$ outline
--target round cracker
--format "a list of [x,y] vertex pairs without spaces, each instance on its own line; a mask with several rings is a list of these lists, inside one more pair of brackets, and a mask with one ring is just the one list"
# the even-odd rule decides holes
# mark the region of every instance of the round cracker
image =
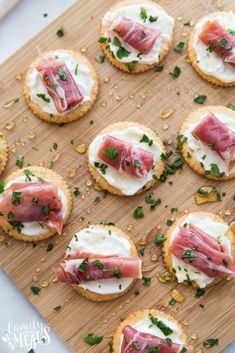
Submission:
[[79,62],[85,63],[89,68],[91,72],[92,77],[94,81],[94,85],[91,91],[91,97],[89,101],[82,102],[78,107],[73,109],[69,111],[64,115],[53,115],[53,117],[48,113],[43,111],[40,106],[30,100],[30,91],[28,87],[28,77],[38,64],[40,58],[37,58],[29,67],[26,73],[23,92],[26,102],[36,116],[48,122],[58,124],[71,122],[80,118],[88,112],[94,104],[96,100],[99,90],[99,83],[98,76],[93,66],[89,60],[84,56],[77,52],[71,50],[67,50],[59,49],[51,51],[45,53],[45,55],[52,55],[56,52],[60,52],[68,54]]
[[7,141],[5,136],[0,130],[0,174],[2,174],[7,164],[9,151]]
[[[37,177],[39,177],[48,181],[56,181],[63,192],[66,196],[68,204],[68,210],[64,220],[63,224],[65,224],[68,218],[72,208],[72,197],[69,189],[63,177],[62,177],[57,173],[47,168],[36,166],[29,166],[29,167],[17,170],[8,176],[5,180],[6,183],[15,179],[21,176],[24,176],[24,170],[28,169]],[[35,242],[39,241],[44,240],[56,234],[56,230],[53,228],[48,228],[48,231],[38,236],[28,236],[18,232],[10,224],[6,222],[0,222],[0,227],[9,235],[19,240],[22,240],[30,242]]]
[[122,335],[122,331],[125,326],[129,325],[131,326],[147,317],[151,314],[155,317],[164,318],[177,325],[181,334],[180,338],[181,338],[184,343],[182,344],[187,344],[187,337],[185,333],[184,334],[183,329],[182,327],[177,320],[176,320],[170,315],[158,310],[144,310],[142,311],[138,311],[130,315],[124,320],[122,321],[116,330],[113,336],[113,353],[120,353],[121,339]]
[[[163,253],[164,261],[165,265],[168,269],[174,276],[177,280],[177,276],[173,270],[172,259],[170,251],[170,241],[172,233],[176,227],[183,223],[183,222],[188,216],[188,214],[181,217],[174,222],[169,228],[165,236],[166,236],[166,240],[163,244]],[[223,223],[227,225],[227,223],[220,217],[219,216],[209,212],[194,212],[190,214],[193,214],[202,218],[207,216],[213,219],[214,221]],[[231,242],[231,252],[233,260],[234,262],[235,260],[235,235],[230,228],[228,231],[225,235]],[[219,277],[214,279],[212,283],[211,283],[206,287],[209,287],[222,281],[226,276],[222,277]],[[192,286],[195,288],[199,288],[198,284],[194,281],[193,280]]]
[[[107,301],[115,299],[120,297],[127,293],[134,285],[137,279],[133,279],[133,280],[129,286],[123,291],[119,293],[107,294],[99,294],[89,290],[90,289],[85,289],[79,286],[80,285],[73,284],[71,285],[74,290],[79,294],[80,294],[90,300],[99,302],[102,301]],[[131,246],[131,257],[135,258],[139,258],[139,255],[136,246],[128,235],[118,228],[114,226],[104,225],[99,224],[94,227],[98,227],[112,231],[115,231],[118,236],[121,237],[126,238],[129,242]]]
[[[129,73],[136,74],[144,72],[149,70],[153,68],[161,62],[162,62],[168,53],[171,47],[173,38],[170,38],[166,44],[166,46],[161,52],[159,55],[158,59],[155,63],[151,64],[144,64],[138,63],[134,65],[132,70],[129,70],[127,65],[114,57],[108,48],[106,48],[107,44],[108,43],[100,43],[102,49],[105,55],[112,64],[114,66],[120,70]],[[151,5],[161,9],[166,12],[164,8],[158,4],[150,0],[127,0],[120,2],[111,8],[110,11],[115,10],[123,6],[131,4],[138,4],[138,3],[142,5],[147,4],[151,4]],[[101,23],[101,29],[100,36],[104,38],[105,28]]]
[[[99,133],[98,135],[106,134],[111,133],[115,131],[120,131],[125,129],[129,127],[138,127],[142,129],[144,133],[148,134],[152,134],[154,137],[154,141],[162,148],[164,155],[166,152],[165,148],[159,136],[152,130],[148,128],[141,124],[134,122],[120,122],[108,126]],[[110,185],[108,182],[97,170],[89,161],[89,147],[87,152],[88,162],[88,168],[92,176],[102,189],[106,190],[115,195],[122,196],[130,196],[124,194],[118,189]],[[136,194],[140,194],[140,193],[149,189],[156,183],[162,174],[165,168],[165,164],[162,160],[157,166],[156,164],[154,171],[153,171],[156,176],[156,180],[154,179],[151,180],[139,190]]]
[[[194,38],[196,31],[195,27],[191,33],[189,38],[188,47],[188,57],[192,65],[195,70],[202,78],[211,83],[214,85],[219,86],[230,87],[235,85],[235,81],[233,82],[228,83],[221,80],[211,75],[209,75],[202,71],[199,67],[197,61],[197,55],[196,51],[193,46]],[[215,15],[220,15],[222,16],[228,12],[222,11],[220,12],[215,12],[210,14],[211,18]],[[200,22],[203,18],[201,18]],[[209,15],[205,16],[208,17],[208,16]]]
[[[231,173],[229,176],[225,175],[221,177],[217,177],[213,175],[209,174],[206,174],[204,169],[201,165],[200,162],[193,157],[193,153],[190,149],[187,141],[183,144],[182,149],[182,154],[185,160],[193,170],[202,175],[210,179],[218,180],[218,181],[231,179],[235,177],[235,172]],[[228,108],[221,106],[207,106],[199,109],[195,111],[193,111],[183,123],[180,130],[180,135],[184,135],[185,130],[187,129],[189,124],[193,122],[204,113],[220,113],[222,114],[231,116],[235,118],[235,112]]]

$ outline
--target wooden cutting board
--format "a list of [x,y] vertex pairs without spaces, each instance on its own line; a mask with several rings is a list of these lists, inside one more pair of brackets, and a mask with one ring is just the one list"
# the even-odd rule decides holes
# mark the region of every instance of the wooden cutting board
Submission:
[[[230,209],[231,215],[224,218],[229,222],[234,218],[234,181],[222,182],[212,182],[194,173],[187,165],[179,172],[169,178],[174,184],[160,183],[152,189],[154,198],[161,197],[162,203],[152,212],[144,200],[145,194],[128,198],[114,197],[95,190],[94,185],[88,186],[91,178],[87,170],[86,157],[75,151],[76,146],[83,143],[88,145],[97,133],[108,124],[120,121],[137,121],[157,130],[160,136],[173,141],[169,148],[174,150],[176,137],[181,123],[192,110],[201,107],[192,101],[197,94],[204,94],[208,96],[206,104],[226,105],[230,102],[235,104],[234,92],[235,88],[216,88],[201,79],[186,61],[186,49],[180,55],[171,50],[164,63],[164,71],[159,73],[152,71],[135,76],[117,71],[108,61],[101,65],[95,60],[101,53],[97,40],[99,36],[99,26],[102,16],[115,1],[95,0],[81,0],[29,42],[0,67],[1,121],[0,127],[5,132],[12,150],[9,163],[3,177],[15,169],[16,155],[23,154],[27,163],[47,165],[55,155],[60,155],[53,168],[65,178],[73,191],[74,186],[80,187],[83,197],[75,197],[73,211],[61,237],[55,237],[34,247],[30,245],[5,237],[0,243],[0,263],[20,288],[69,346],[73,352],[108,352],[108,338],[119,323],[122,318],[136,310],[160,307],[170,299],[170,289],[177,288],[186,296],[185,303],[168,306],[165,310],[182,322],[187,319],[185,330],[189,337],[195,332],[199,337],[195,340],[191,340],[195,348],[201,347],[204,340],[210,338],[219,338],[219,345],[210,349],[210,353],[220,352],[235,336],[234,282],[223,282],[213,288],[208,289],[206,295],[200,299],[196,299],[194,290],[174,282],[161,284],[156,275],[164,270],[160,249],[153,244],[153,240],[158,231],[156,226],[161,225],[161,232],[166,231],[165,221],[171,217],[170,208],[176,207],[180,210],[222,212]],[[93,303],[75,294],[69,286],[52,282],[53,268],[63,256],[66,246],[75,232],[86,225],[99,223],[103,219],[111,220],[123,230],[133,228],[129,233],[136,243],[149,233],[143,264],[151,264],[150,256],[156,253],[159,257],[156,268],[145,275],[152,278],[151,286],[145,288],[140,280],[130,293],[115,301],[104,303]],[[100,95],[93,109],[82,119],[62,127],[48,124],[35,117],[27,107],[22,96],[22,80],[15,80],[16,73],[24,73],[29,64],[37,55],[37,45],[43,51],[58,48],[65,48],[77,50],[87,48],[86,54],[93,62],[100,76]],[[176,20],[174,44],[182,40],[186,42],[191,29],[183,24],[191,20],[196,21],[202,16],[213,11],[218,11],[220,3],[214,0],[207,1],[187,0],[163,0],[159,1]],[[197,206],[194,201],[194,192],[203,185],[217,185],[226,195],[221,202]],[[83,343],[83,336],[92,332],[105,337],[101,344],[91,347]],[[33,285],[40,286],[41,281],[49,281],[49,286],[42,289],[39,296],[34,296],[29,288]],[[143,206],[145,217],[140,220],[133,219],[133,210],[138,206]],[[161,110],[172,107],[176,112],[167,120],[160,119]],[[224,0],[219,10],[235,10],[234,0]],[[21,97],[19,101],[7,109],[2,108],[5,102],[17,96]],[[177,64],[183,72],[176,80],[169,75]],[[64,37],[58,38],[55,31],[62,26],[65,32]],[[55,246],[51,252],[46,251],[48,242]],[[53,310],[57,305],[63,305],[59,313]],[[55,141],[58,145],[58,150],[54,151],[51,146]],[[16,126],[9,130],[4,127],[9,123]],[[94,201],[97,196],[102,200],[97,205]],[[139,297],[133,294],[138,288],[140,292]],[[205,310],[200,309],[199,304],[205,304]],[[110,78],[107,84],[103,82],[106,77]],[[38,283],[33,280],[35,274],[38,278]],[[69,142],[74,139],[74,146]],[[67,174],[75,174],[72,178]],[[164,129],[166,123],[168,128]]]

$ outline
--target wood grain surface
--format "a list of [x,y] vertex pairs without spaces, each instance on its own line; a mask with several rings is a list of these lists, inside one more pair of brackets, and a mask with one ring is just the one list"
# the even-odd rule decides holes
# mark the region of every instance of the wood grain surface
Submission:
[[[169,209],[176,206],[179,210],[223,212],[229,209],[231,214],[224,218],[229,222],[234,218],[234,181],[220,182],[212,182],[194,173],[187,165],[164,183],[159,183],[152,189],[154,198],[161,197],[162,203],[152,212],[143,199],[148,193],[133,197],[125,198],[108,195],[104,198],[103,193],[95,190],[94,185],[88,186],[91,178],[87,170],[86,156],[75,151],[75,147],[80,144],[89,144],[99,130],[112,123],[119,121],[133,121],[140,122],[159,132],[160,136],[173,141],[169,148],[174,150],[176,137],[181,123],[192,110],[201,107],[192,101],[197,94],[206,94],[208,98],[205,104],[217,105],[235,104],[234,92],[235,88],[216,88],[201,79],[186,60],[187,53],[185,49],[179,54],[175,53],[172,48],[164,63],[164,71],[159,73],[152,71],[135,76],[118,71],[106,60],[103,65],[94,60],[102,54],[97,41],[99,37],[99,25],[104,12],[116,1],[94,0],[81,0],[29,42],[0,67],[1,122],[0,127],[5,132],[12,150],[9,163],[3,177],[15,169],[16,155],[23,154],[27,163],[47,165],[55,155],[60,154],[53,169],[65,177],[72,191],[75,186],[79,187],[84,197],[75,198],[73,211],[62,235],[39,244],[34,248],[30,245],[1,235],[0,246],[0,263],[19,287],[68,345],[74,353],[93,352],[108,352],[108,339],[123,317],[136,310],[151,308],[159,308],[170,299],[170,289],[177,288],[185,295],[185,303],[167,307],[165,311],[171,313],[181,322],[188,320],[185,330],[188,335],[197,334],[198,338],[191,341],[195,348],[200,348],[204,340],[210,338],[219,338],[219,345],[207,350],[211,353],[221,352],[226,345],[235,338],[235,328],[234,281],[221,283],[207,290],[206,295],[199,299],[195,299],[195,290],[173,282],[161,284],[156,276],[164,269],[161,256],[161,249],[153,244],[154,237],[159,231],[156,226],[161,225],[161,232],[166,231],[165,221],[173,216]],[[134,228],[129,233],[135,242],[149,234],[143,264],[151,264],[150,255],[158,254],[157,268],[144,275],[152,278],[151,286],[145,287],[140,280],[131,292],[117,300],[105,303],[93,303],[78,295],[68,285],[52,282],[53,268],[62,257],[68,242],[76,231],[90,223],[98,223],[103,219],[111,220],[123,230]],[[15,80],[16,73],[24,73],[27,67],[37,55],[37,45],[43,51],[59,48],[78,49],[87,48],[86,54],[94,64],[100,77],[101,88],[99,97],[94,107],[84,118],[62,127],[48,124],[33,116],[22,98],[22,80]],[[159,1],[176,20],[174,45],[181,40],[186,42],[191,28],[183,25],[190,20],[196,21],[202,16],[213,11],[235,9],[235,0],[225,0],[221,3],[214,0],[203,1],[195,0],[163,0]],[[198,206],[194,203],[194,193],[201,185],[218,185],[221,191],[227,194],[222,201]],[[83,342],[83,337],[90,332],[105,336],[101,344],[91,347]],[[40,286],[43,280],[49,281],[49,286],[42,289],[37,297],[29,290],[32,285]],[[145,217],[139,220],[133,219],[133,210],[138,206],[143,206]],[[160,118],[160,111],[170,107],[176,110],[171,117],[165,120]],[[3,108],[4,103],[18,95],[21,99],[7,110]],[[182,70],[180,77],[175,79],[169,74],[177,64]],[[61,38],[57,37],[56,30],[63,25],[65,35]],[[15,127],[11,130],[6,130],[5,125],[15,121]],[[48,242],[55,246],[51,252],[46,251]],[[70,178],[67,174],[76,168],[76,175]],[[53,310],[57,305],[63,305],[59,313]],[[55,141],[58,145],[58,150],[54,151],[51,147]],[[102,200],[97,205],[94,201],[97,196]],[[138,288],[140,293],[137,297],[133,294]],[[108,75],[110,79],[108,83],[103,82]],[[200,309],[199,304],[205,304],[204,310]],[[36,274],[39,282],[32,280]],[[164,124],[168,124],[168,129],[164,130]],[[173,181],[172,186],[167,182]]]

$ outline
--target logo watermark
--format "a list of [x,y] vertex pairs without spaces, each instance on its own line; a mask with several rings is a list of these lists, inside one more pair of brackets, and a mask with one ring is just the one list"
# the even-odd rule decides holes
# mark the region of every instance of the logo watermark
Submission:
[[6,331],[2,337],[3,342],[7,344],[10,349],[14,350],[17,348],[25,348],[29,350],[32,349],[36,349],[37,346],[42,345],[48,345],[50,342],[50,336],[49,334],[51,329],[49,325],[41,322],[34,317],[31,322],[21,324],[17,324],[10,321],[8,323],[8,327]]

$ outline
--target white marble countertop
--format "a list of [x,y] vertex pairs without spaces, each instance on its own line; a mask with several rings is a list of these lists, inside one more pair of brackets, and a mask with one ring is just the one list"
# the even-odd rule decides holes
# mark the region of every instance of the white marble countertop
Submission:
[[[6,15],[0,22],[0,63],[4,62],[9,57],[18,49],[26,43],[30,39],[38,33],[73,4],[78,0],[75,0],[26,0],[20,0],[20,1],[13,10]],[[47,14],[46,18],[43,14]]]

